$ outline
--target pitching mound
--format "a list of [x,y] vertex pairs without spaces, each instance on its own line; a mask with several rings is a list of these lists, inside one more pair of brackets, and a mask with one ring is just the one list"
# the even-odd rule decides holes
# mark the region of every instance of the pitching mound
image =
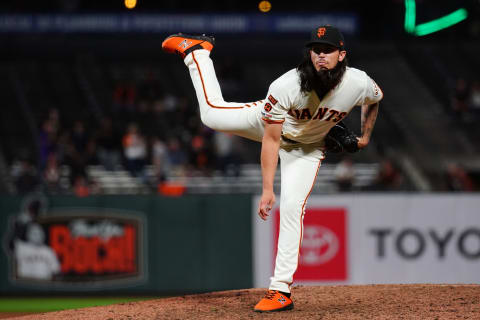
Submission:
[[297,287],[293,289],[294,310],[275,313],[255,313],[251,309],[265,293],[265,289],[255,289],[228,291],[127,303],[114,305],[32,315],[15,318],[17,320],[52,320],[123,320],[140,319],[144,320],[155,319],[237,319],[259,318],[286,319],[480,319],[480,285],[369,285],[367,286],[341,286]]

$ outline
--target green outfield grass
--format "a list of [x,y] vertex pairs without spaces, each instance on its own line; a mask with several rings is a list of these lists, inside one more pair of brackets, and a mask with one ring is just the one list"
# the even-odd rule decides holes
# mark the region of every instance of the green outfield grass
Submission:
[[19,297],[17,298],[0,298],[0,312],[43,312],[64,310],[107,305],[126,302],[132,302],[153,299],[153,297],[138,297],[134,298],[126,297],[69,297],[27,298]]

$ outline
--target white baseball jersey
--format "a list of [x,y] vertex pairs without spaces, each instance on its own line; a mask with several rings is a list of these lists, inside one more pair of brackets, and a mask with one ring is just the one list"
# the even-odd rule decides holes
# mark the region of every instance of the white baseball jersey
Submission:
[[15,240],[15,255],[17,266],[17,273],[18,277],[35,279],[48,280],[52,278],[54,274],[58,273],[60,270],[60,264],[56,255],[52,248],[51,248],[46,245],[37,245],[27,242],[19,240]]
[[321,100],[314,91],[307,93],[301,92],[299,74],[296,69],[292,69],[274,81],[270,86],[267,98],[262,111],[262,119],[268,122],[274,122],[283,123],[283,136],[294,141],[306,144],[317,143],[324,138],[331,128],[348,114],[354,106],[375,103],[382,99],[383,93],[374,81],[363,71],[353,68],[347,67],[341,82]]

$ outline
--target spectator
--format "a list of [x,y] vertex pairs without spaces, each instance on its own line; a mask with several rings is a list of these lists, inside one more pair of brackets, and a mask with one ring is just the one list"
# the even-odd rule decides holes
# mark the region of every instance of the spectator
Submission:
[[130,112],[134,110],[134,106],[137,98],[137,91],[136,87],[132,81],[121,81],[116,84],[113,93],[113,105],[115,110],[118,110]]
[[162,97],[164,93],[162,88],[155,75],[151,70],[144,72],[143,77],[138,86],[138,93],[139,99],[147,102],[152,103]]
[[447,164],[446,179],[447,191],[474,191],[475,189],[473,180],[466,171],[463,167],[458,164],[454,163]]
[[127,171],[128,170],[134,177],[143,175],[144,167],[146,163],[147,151],[147,147],[144,138],[140,133],[138,127],[136,123],[130,123],[127,129],[127,131],[123,138],[124,155],[125,157]]
[[79,120],[75,121],[71,135],[71,139],[76,152],[81,155],[85,152],[87,146],[88,140],[88,136],[83,122]]
[[377,176],[373,184],[373,191],[397,191],[402,189],[404,182],[404,178],[402,174],[395,165],[393,161],[389,159],[384,159],[380,164],[380,168]]
[[152,122],[155,123],[155,135],[161,137],[164,141],[166,136],[170,133],[170,122],[166,115],[165,108],[163,101],[159,100],[154,103],[152,107]]
[[203,173],[207,173],[211,169],[211,165],[212,161],[211,160],[212,156],[206,138],[200,133],[192,137],[190,144],[190,159],[191,157],[190,163],[194,168],[198,170],[203,171]]
[[59,190],[60,184],[59,186],[60,178],[60,171],[58,165],[57,153],[50,153],[48,157],[46,167],[43,173],[43,178],[46,184],[47,188],[48,191],[52,193],[57,193]]
[[97,133],[97,139],[96,139],[98,146],[97,150],[97,154],[100,164],[107,170],[113,171],[117,166],[121,164],[120,142],[121,138],[117,137],[113,127],[112,120],[110,117],[104,117],[101,121],[100,127]]
[[89,196],[90,192],[86,177],[82,175],[77,175],[74,179],[73,187],[74,191],[74,194],[78,197],[85,197]]
[[467,114],[468,108],[469,90],[467,82],[464,78],[458,78],[456,82],[456,87],[452,99],[452,111],[457,120],[461,120],[461,121],[465,120],[466,112]]
[[355,171],[351,157],[346,156],[338,163],[334,171],[334,175],[336,180],[338,191],[343,192],[347,192],[352,190],[353,183],[355,178]]
[[470,109],[473,114],[477,119],[480,118],[480,80],[475,80],[472,85],[472,88],[470,94]]
[[48,119],[55,133],[58,133],[60,129],[60,117],[59,110],[56,108],[51,108],[49,111],[48,115]]
[[143,134],[147,136],[153,136],[158,125],[154,121],[152,104],[146,101],[141,101],[137,104],[136,113],[134,117],[136,119],[135,121],[142,129]]
[[89,180],[88,181],[88,186],[89,194],[92,195],[98,195],[102,193],[102,190],[100,185],[97,180],[93,179]]
[[154,173],[156,180],[156,184],[157,184],[166,179],[166,175],[169,170],[169,166],[168,151],[167,147],[163,141],[159,137],[154,137],[152,144],[152,164],[154,169]]
[[97,147],[97,143],[95,139],[94,138],[90,138],[87,143],[86,146],[84,153],[85,165],[88,166],[93,165],[97,165],[100,163],[98,157]]
[[62,137],[62,146],[64,150],[64,161],[66,165],[70,167],[71,171],[70,181],[71,185],[74,185],[75,177],[80,176],[86,176],[86,166],[88,162],[89,153],[87,152],[87,148],[89,139],[83,123],[82,121],[76,121],[73,128],[71,132],[64,137]]
[[175,137],[171,137],[167,142],[168,154],[168,161],[171,166],[171,172],[177,175],[181,175],[185,173],[185,167],[187,160],[187,155],[181,147],[179,140]]
[[16,189],[18,194],[24,195],[32,192],[36,190],[40,183],[40,181],[38,177],[36,168],[33,165],[30,160],[26,159],[21,159],[18,164],[13,166],[13,170],[12,175],[14,178]]
[[41,169],[45,168],[49,154],[56,152],[57,146],[57,129],[58,127],[55,122],[50,119],[44,120],[39,131],[39,135],[38,137],[39,141],[40,155],[39,164]]
[[234,148],[238,143],[236,143],[237,137],[231,134],[224,133],[216,131],[214,133],[213,140],[215,148],[215,154],[217,158],[217,168],[221,170],[224,175],[231,176],[240,176],[240,164],[241,162],[240,157]]

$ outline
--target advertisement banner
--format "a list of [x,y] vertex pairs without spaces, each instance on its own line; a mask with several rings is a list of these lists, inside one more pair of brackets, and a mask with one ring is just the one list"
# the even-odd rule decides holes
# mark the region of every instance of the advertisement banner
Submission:
[[99,208],[65,208],[53,210],[44,207],[45,203],[41,198],[31,200],[27,198],[20,212],[11,216],[4,238],[4,248],[9,259],[10,271],[10,281],[16,285],[32,287],[50,286],[82,289],[82,287],[90,288],[139,283],[145,278],[144,249],[144,219],[141,214],[118,210]]
[[[295,284],[363,284],[386,283],[480,283],[480,215],[478,211],[480,204],[480,196],[472,194],[410,195],[386,195],[346,194],[339,195],[312,196],[308,201],[304,223],[304,235],[299,258],[300,263],[294,278]],[[271,221],[265,222],[258,218],[255,209],[252,214],[254,218],[254,271],[255,287],[267,287],[273,271],[278,230],[277,214],[273,215]],[[270,241],[261,241],[266,237],[265,232],[273,239]],[[278,206],[272,210],[278,211]]]

